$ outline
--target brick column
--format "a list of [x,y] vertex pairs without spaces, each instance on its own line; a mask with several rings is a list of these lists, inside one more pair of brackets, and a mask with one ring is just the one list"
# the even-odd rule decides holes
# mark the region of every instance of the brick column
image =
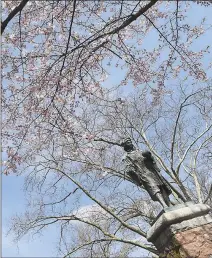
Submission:
[[150,229],[147,234],[147,240],[153,243],[156,247],[160,253],[160,257],[175,258],[212,258],[212,218],[209,214],[210,208],[208,205],[202,204],[194,204],[189,202],[184,204],[174,206],[165,210],[165,211],[155,222]]

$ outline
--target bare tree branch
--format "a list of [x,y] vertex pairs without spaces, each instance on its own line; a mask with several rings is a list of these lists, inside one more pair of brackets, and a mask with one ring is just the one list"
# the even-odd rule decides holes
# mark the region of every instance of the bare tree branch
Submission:
[[9,22],[11,21],[18,12],[22,11],[22,10],[25,6],[29,0],[22,0],[22,1],[18,6],[14,8],[8,16],[1,24],[1,35],[2,35]]
[[121,219],[108,207],[107,207],[102,203],[95,198],[80,184],[72,177],[67,174],[63,171],[58,168],[56,170],[61,173],[68,178],[82,190],[88,197],[96,203],[102,208],[106,211],[122,224],[122,225],[136,233],[140,235],[145,237],[146,235],[146,233],[133,226],[129,225],[126,223]]

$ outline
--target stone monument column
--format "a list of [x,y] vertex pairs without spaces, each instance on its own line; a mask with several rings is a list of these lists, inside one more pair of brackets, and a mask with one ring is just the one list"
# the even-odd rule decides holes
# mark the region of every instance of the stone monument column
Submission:
[[165,208],[162,214],[161,213],[152,225],[147,234],[147,240],[155,245],[159,252],[161,257],[174,258],[212,258],[212,218],[209,213],[211,209],[208,205],[202,204],[195,204],[192,202],[186,202],[186,203],[173,206],[174,207]]

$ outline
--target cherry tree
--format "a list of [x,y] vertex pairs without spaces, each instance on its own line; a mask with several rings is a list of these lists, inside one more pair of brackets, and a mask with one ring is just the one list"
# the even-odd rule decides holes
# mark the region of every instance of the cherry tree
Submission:
[[[140,149],[148,148],[158,160],[159,165],[172,189],[173,201],[178,202],[191,200],[211,204],[212,187],[207,179],[210,175],[211,123],[211,82],[210,43],[204,40],[212,28],[204,14],[196,23],[192,23],[187,17],[194,7],[202,10],[211,9],[209,2],[146,1],[29,1],[22,1],[2,1],[3,6],[1,31],[2,35],[2,99],[3,115],[2,120],[4,147],[8,158],[4,163],[4,174],[15,173],[26,177],[25,190],[31,196],[28,209],[24,215],[14,217],[12,227],[18,238],[30,232],[39,232],[52,225],[59,225],[58,236],[58,251],[66,257],[75,254],[79,255],[128,256],[137,248],[144,249],[154,254],[158,253],[154,246],[146,241],[146,232],[160,209],[157,203],[153,203],[142,189],[135,186],[124,172],[122,161],[123,151],[119,145],[122,138],[127,136],[132,138],[135,145]],[[81,198],[86,198],[91,202],[91,206],[83,211]],[[203,38],[204,42],[198,49],[195,45]],[[117,78],[114,83],[110,78],[115,72]]]

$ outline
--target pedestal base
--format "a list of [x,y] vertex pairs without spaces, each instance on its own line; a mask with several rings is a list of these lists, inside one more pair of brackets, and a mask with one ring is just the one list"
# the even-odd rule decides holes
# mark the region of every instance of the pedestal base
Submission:
[[153,243],[161,254],[160,257],[171,257],[176,258],[180,257],[187,258],[191,257],[192,258],[198,257],[199,258],[207,258],[212,257],[212,217],[208,214],[211,208],[207,205],[201,204],[194,204],[190,203],[184,205],[176,206],[172,207],[172,209],[163,213],[151,227],[147,234],[147,240]]

